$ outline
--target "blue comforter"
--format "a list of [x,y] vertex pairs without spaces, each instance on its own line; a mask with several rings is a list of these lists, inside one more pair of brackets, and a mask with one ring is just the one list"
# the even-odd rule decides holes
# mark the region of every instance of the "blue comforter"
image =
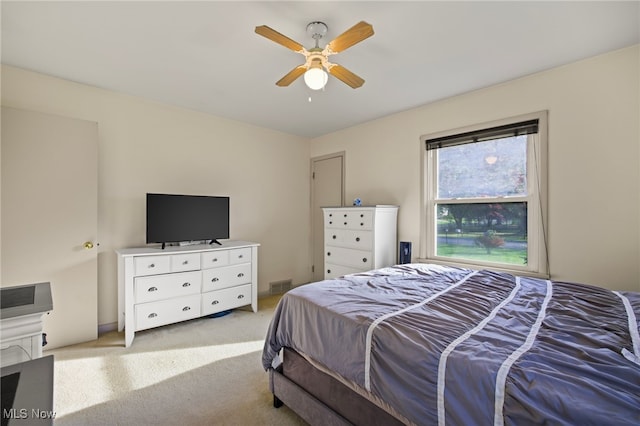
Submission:
[[271,368],[281,348],[290,347],[382,403],[407,423],[431,425],[478,425],[526,424],[609,425],[640,424],[640,293],[612,291],[587,285],[514,276],[510,274],[412,263],[301,286],[287,293],[277,307],[266,337],[262,360],[265,369]]

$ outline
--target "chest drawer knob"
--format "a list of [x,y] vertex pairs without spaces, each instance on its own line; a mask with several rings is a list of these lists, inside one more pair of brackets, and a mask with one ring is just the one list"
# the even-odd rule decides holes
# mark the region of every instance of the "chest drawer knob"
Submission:
[[188,287],[192,285],[188,282],[186,282],[182,284],[182,287]]
[[331,254],[331,252],[327,252],[327,256],[330,256]]
[[365,216],[362,214],[360,214],[360,217],[362,218]]
[[148,292],[153,292],[158,290],[157,287],[153,286],[155,287],[150,287],[148,290]]
[[345,219],[347,216],[347,214],[344,214]]
[[240,259],[244,258],[243,257],[243,255],[241,254],[237,257]]
[[243,296],[245,295],[241,294],[237,296],[237,299],[242,299],[245,297]]
[[331,272],[330,268],[329,270],[328,268],[327,273],[330,274]]
[[215,305],[219,303],[219,301],[217,300],[215,300],[210,304]]
[[355,241],[358,242],[360,241],[360,237],[356,237]]
[[183,307],[182,311],[187,311],[191,310],[190,306],[187,306]]
[[148,265],[148,268],[154,268],[155,266],[156,265],[152,263]]
[[215,282],[219,281],[219,278],[215,277],[210,281]]
[[152,313],[148,315],[148,318],[153,318],[157,317],[157,314],[156,313]]
[[244,277],[244,273],[239,273],[238,272],[237,277],[240,278]]
[[338,237],[335,235],[333,235],[332,238],[335,239]]
[[365,264],[367,262],[367,258],[363,258],[362,260]]
[[345,227],[348,223],[349,222],[344,222]]
[[212,261],[212,262],[216,262],[219,260],[217,258],[213,258]]
[[363,226],[364,226],[364,223],[361,222],[360,225]]
[[189,261],[188,263],[188,260],[184,260],[182,263],[182,265],[188,265]]

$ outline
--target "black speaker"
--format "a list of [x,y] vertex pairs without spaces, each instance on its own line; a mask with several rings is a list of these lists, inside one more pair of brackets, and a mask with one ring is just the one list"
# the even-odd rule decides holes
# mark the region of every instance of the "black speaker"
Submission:
[[399,264],[404,264],[411,263],[411,242],[402,242],[402,240],[399,244]]

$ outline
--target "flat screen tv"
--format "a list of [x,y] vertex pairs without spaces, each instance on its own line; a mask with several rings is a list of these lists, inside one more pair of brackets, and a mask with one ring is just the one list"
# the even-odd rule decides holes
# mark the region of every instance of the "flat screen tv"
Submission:
[[229,239],[229,197],[147,193],[146,204],[146,243],[162,243],[162,248],[168,243],[210,240],[210,243],[220,244],[218,239]]

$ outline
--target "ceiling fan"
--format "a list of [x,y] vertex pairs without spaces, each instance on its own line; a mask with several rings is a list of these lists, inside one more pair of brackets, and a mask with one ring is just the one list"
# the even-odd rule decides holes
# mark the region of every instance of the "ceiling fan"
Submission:
[[319,48],[319,41],[327,34],[327,24],[315,20],[307,25],[307,32],[315,41],[315,46],[307,50],[304,46],[297,42],[265,25],[255,27],[256,33],[273,41],[287,48],[305,56],[305,63],[294,68],[275,84],[284,88],[304,74],[305,83],[313,90],[318,90],[324,87],[328,79],[327,72],[340,80],[354,89],[362,86],[365,82],[362,78],[340,65],[329,62],[328,57],[333,54],[337,54],[375,34],[370,24],[362,21],[350,28],[327,44],[324,48]]

